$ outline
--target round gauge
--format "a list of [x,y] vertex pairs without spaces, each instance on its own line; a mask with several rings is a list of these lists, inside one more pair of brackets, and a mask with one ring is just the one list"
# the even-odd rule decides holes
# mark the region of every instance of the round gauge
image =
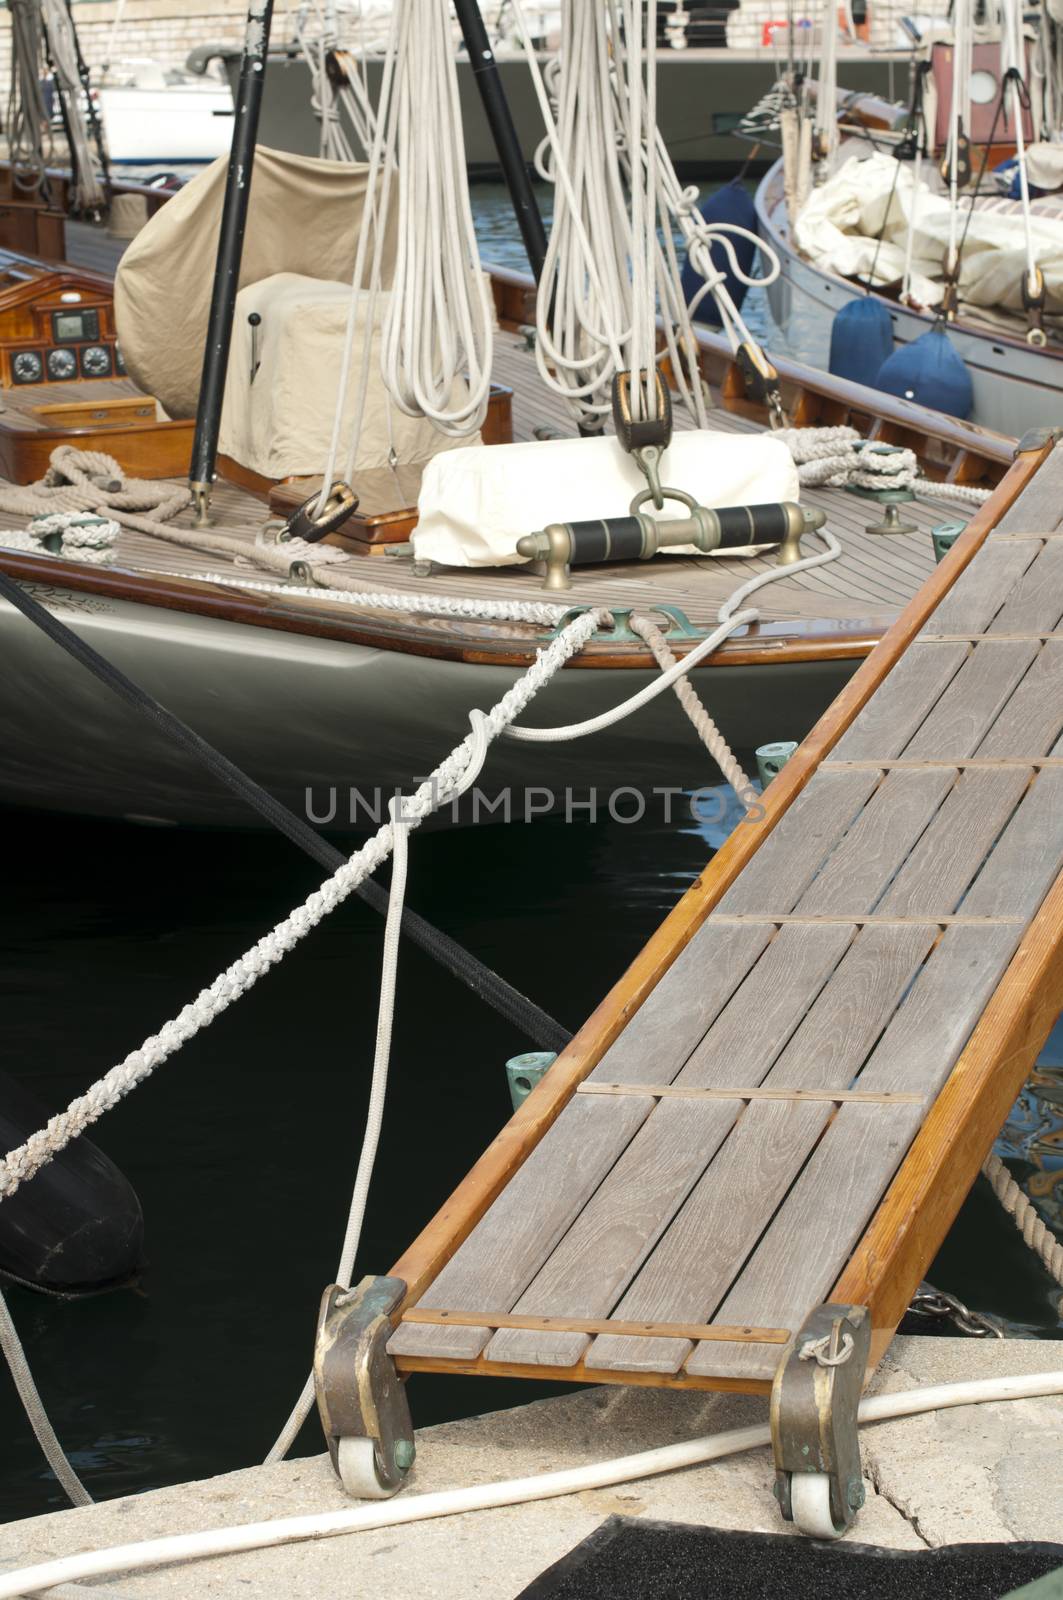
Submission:
[[43,363],[40,355],[34,351],[21,351],[14,356],[12,362],[12,371],[15,381],[21,383],[34,383],[41,380],[43,373]]
[[77,358],[73,351],[66,348],[57,348],[49,351],[47,358],[47,368],[49,379],[60,381],[65,381],[77,375]]
[[87,347],[82,351],[81,360],[82,371],[85,376],[94,377],[107,376],[111,370],[111,358],[107,347],[100,345],[92,345]]
[[969,97],[974,104],[983,105],[989,104],[997,98],[999,89],[998,80],[992,72],[984,69],[977,69],[971,73],[968,86]]

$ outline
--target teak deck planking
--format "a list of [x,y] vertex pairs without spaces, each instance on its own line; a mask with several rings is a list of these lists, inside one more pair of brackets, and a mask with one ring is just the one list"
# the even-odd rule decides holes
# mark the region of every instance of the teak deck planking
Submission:
[[[389,1345],[402,1370],[454,1370],[763,1391],[779,1362],[778,1346],[726,1329],[795,1328],[830,1294],[872,1306],[877,1360],[976,1172],[1063,1000],[1063,699],[1059,692],[1063,573],[1057,541],[1063,449],[1022,455],[998,492],[769,790],[761,826],[741,826],[435,1220],[395,1267],[419,1321],[400,1320]],[[579,1196],[562,1193],[558,1178],[576,1170]],[[717,1338],[679,1337],[711,1324]]]

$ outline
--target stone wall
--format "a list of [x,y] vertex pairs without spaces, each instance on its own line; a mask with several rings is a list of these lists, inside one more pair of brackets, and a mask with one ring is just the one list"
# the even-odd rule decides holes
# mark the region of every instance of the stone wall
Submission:
[[[241,43],[247,0],[127,0],[120,30],[114,38],[115,59],[143,57],[167,64],[182,65],[191,49],[199,44],[217,41]],[[83,52],[91,67],[103,65],[109,51],[116,8],[115,0],[75,0],[73,13]],[[10,77],[10,16],[5,6],[0,12],[0,82],[6,99],[6,87]]]

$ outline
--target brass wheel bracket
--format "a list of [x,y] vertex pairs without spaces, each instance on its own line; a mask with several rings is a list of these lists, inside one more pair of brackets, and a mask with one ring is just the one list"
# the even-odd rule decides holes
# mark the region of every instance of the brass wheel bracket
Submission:
[[810,1315],[788,1348],[777,1371],[772,1388],[770,1416],[776,1479],[774,1491],[785,1519],[792,1522],[791,1490],[793,1478],[800,1473],[823,1473],[829,1478],[831,1516],[839,1533],[852,1526],[864,1499],[858,1435],[858,1408],[870,1349],[871,1327],[867,1307],[824,1304]]
[[332,1284],[323,1295],[319,1313],[314,1354],[314,1379],[318,1410],[333,1466],[339,1476],[338,1445],[343,1438],[367,1438],[373,1442],[376,1472],[382,1486],[395,1490],[403,1484],[413,1462],[415,1450],[413,1427],[405,1387],[385,1346],[393,1330],[392,1314],[406,1295],[406,1284],[392,1277],[367,1277],[349,1291]]

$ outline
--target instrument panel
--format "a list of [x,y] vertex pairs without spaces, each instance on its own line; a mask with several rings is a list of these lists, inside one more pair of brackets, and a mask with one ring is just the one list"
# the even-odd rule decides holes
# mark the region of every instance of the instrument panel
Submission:
[[0,386],[21,388],[111,379],[127,374],[116,335],[111,287],[70,269],[57,269],[23,259],[0,275]]

